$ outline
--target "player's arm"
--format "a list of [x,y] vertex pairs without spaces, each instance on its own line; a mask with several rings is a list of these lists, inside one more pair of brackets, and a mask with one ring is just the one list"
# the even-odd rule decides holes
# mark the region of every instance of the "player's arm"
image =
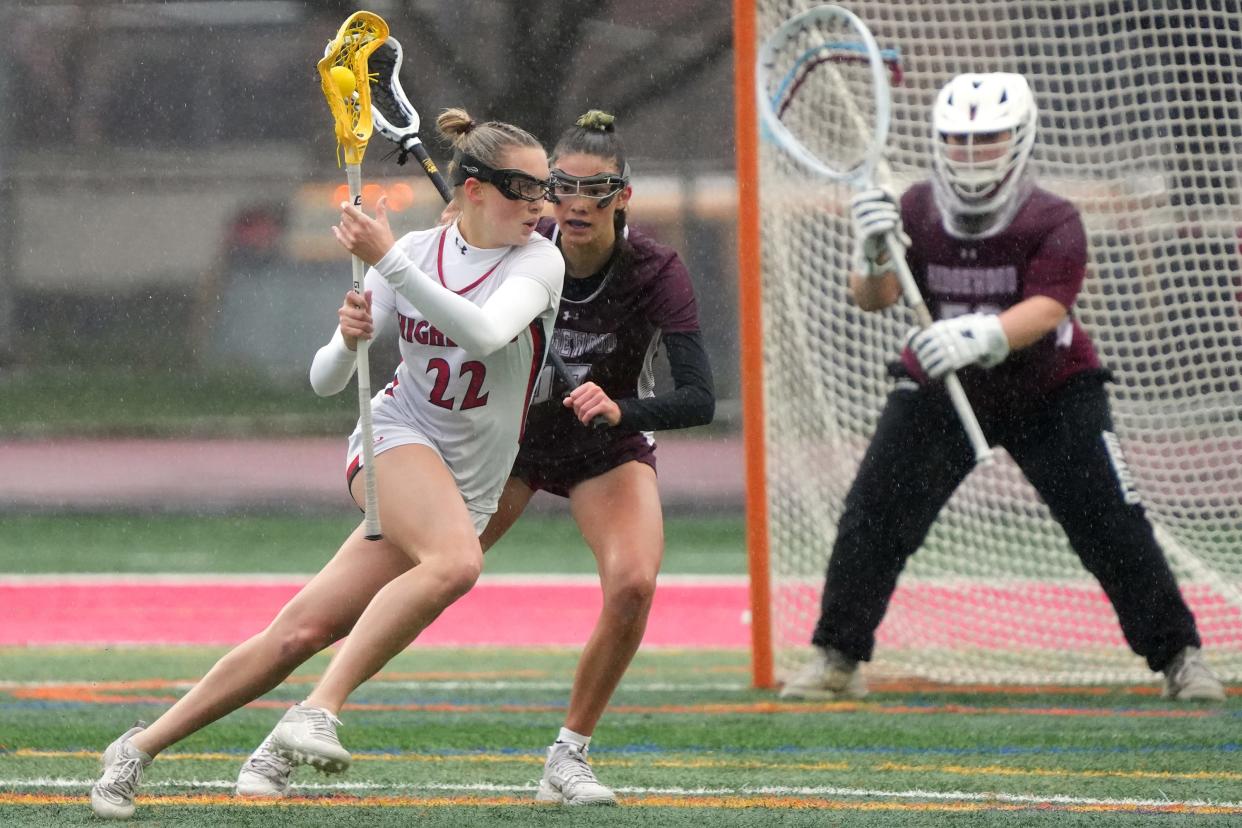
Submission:
[[563,278],[564,263],[558,252],[549,245],[547,251],[536,251],[517,264],[501,286],[480,306],[446,288],[412,263],[399,247],[393,247],[377,264],[376,268],[395,292],[403,296],[422,312],[432,323],[472,356],[487,356],[512,341],[539,315],[559,301],[559,287]]
[[891,306],[901,299],[901,288],[888,252],[885,237],[894,232],[906,248],[911,242],[901,229],[900,210],[892,193],[882,188],[874,188],[860,193],[853,197],[850,203],[855,242],[852,271],[849,280],[852,295],[857,305],[864,311],[879,311]]
[[1011,348],[1015,350],[1028,347],[1056,330],[1065,320],[1076,301],[1086,276],[1087,258],[1087,236],[1078,211],[1066,204],[1063,219],[1045,238],[1028,266],[1025,278],[1023,299],[999,315]]
[[1025,348],[1035,343],[1057,329],[1068,315],[1068,309],[1057,300],[1047,296],[1037,295],[1023,300],[1000,313],[998,319],[1011,351]]
[[934,379],[974,363],[988,369],[1003,362],[1012,350],[1028,347],[1054,331],[1066,318],[1085,277],[1086,237],[1080,218],[1075,211],[1048,236],[1028,265],[1024,281],[1025,298],[998,314],[973,313],[938,321],[926,329],[912,334],[908,344],[927,374]]
[[849,282],[853,299],[860,309],[869,312],[883,310],[897,303],[901,296],[900,283],[891,268],[878,276],[864,276],[851,272]]
[[376,331],[384,331],[395,314],[395,306],[392,295],[374,269],[368,271],[364,285],[364,293],[360,295],[351,290],[347,292],[338,313],[339,324],[331,339],[315,355],[309,373],[312,389],[320,396],[331,396],[345,389],[356,367],[357,340],[362,339],[373,339]]
[[699,331],[664,333],[662,340],[668,360],[674,388],[670,391],[647,398],[627,398],[616,401],[620,414],[619,426],[638,431],[667,430],[704,425],[713,421],[715,406],[714,383],[710,362]]
[[648,397],[612,399],[595,383],[588,381],[574,389],[565,402],[585,425],[601,415],[610,425],[636,431],[666,430],[703,425],[712,421],[715,409],[714,382],[710,363],[699,327],[696,299],[690,274],[678,254],[668,251],[660,268],[660,272],[647,291],[644,312],[651,324],[660,331],[673,382],[673,389]]
[[645,313],[648,319],[661,331],[661,339],[669,365],[673,388],[650,397],[625,398],[618,400],[619,426],[637,431],[668,430],[702,425],[712,422],[715,410],[714,381],[710,362],[699,326],[696,297],[689,271],[676,253],[669,254],[649,292]]
[[472,356],[487,356],[511,341],[545,310],[558,304],[564,269],[563,260],[554,248],[529,250],[514,267],[509,277],[481,307],[448,289],[417,267],[394,241],[387,217],[386,200],[381,197],[373,219],[348,202],[342,204],[342,222],[332,229],[341,245],[372,265],[393,291],[410,301],[432,323]]

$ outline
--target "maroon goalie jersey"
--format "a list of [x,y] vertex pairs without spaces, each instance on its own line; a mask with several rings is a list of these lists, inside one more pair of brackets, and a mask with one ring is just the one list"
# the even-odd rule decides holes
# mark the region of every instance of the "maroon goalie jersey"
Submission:
[[[1045,295],[1072,310],[1086,273],[1087,253],[1086,234],[1076,206],[1045,190],[1034,188],[1008,226],[988,239],[958,239],[943,227],[941,214],[935,204],[932,182],[923,182],[910,188],[901,199],[902,222],[912,242],[907,254],[908,264],[934,318],[945,319],[972,312],[998,313],[1027,298]],[[1003,363],[991,369],[973,366],[957,372],[972,403],[978,406],[1024,407],[1039,400],[1077,374],[1100,369],[1099,361],[1088,335],[1071,313],[1055,331],[1028,347],[1013,351]],[[908,372],[922,379],[916,358],[907,348],[901,358]]]
[[[699,330],[696,302],[689,273],[676,252],[632,227],[627,236],[628,249],[615,255],[603,272],[570,287],[562,297],[550,347],[560,355],[577,383],[593,381],[615,400],[654,395],[653,361],[662,333],[691,333]],[[645,438],[622,427],[598,430],[584,426],[561,401],[566,389],[548,365],[544,370],[529,412],[520,452],[521,462],[532,463],[588,457],[609,451],[619,441]],[[554,219],[542,218],[537,231],[556,242],[557,228]],[[574,298],[576,287],[587,287],[590,293]]]

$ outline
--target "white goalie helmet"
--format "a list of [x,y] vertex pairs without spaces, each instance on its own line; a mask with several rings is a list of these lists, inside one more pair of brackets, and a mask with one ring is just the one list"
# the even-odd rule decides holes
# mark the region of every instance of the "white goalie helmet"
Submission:
[[943,207],[958,215],[982,215],[1003,212],[1018,191],[1034,144],[1037,124],[1037,107],[1025,76],[1013,73],[959,74],[939,92],[933,111],[933,141],[937,196]]

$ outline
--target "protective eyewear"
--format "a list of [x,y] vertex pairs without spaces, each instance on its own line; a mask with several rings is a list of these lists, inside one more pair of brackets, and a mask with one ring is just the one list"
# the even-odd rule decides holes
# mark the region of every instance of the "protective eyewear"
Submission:
[[462,184],[470,177],[495,186],[506,199],[533,202],[549,197],[550,182],[536,177],[517,169],[495,169],[483,163],[473,156],[464,153],[457,156],[453,182],[454,186]]
[[627,162],[620,174],[610,172],[581,177],[571,175],[555,167],[551,172],[549,198],[554,203],[559,203],[562,198],[579,197],[596,201],[598,208],[604,209],[628,186],[630,170]]

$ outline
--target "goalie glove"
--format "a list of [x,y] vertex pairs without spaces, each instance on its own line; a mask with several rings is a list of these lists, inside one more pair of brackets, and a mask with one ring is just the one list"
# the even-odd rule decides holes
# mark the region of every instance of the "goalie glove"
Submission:
[[973,364],[988,368],[995,366],[1006,358],[1010,350],[1008,339],[997,316],[992,314],[972,313],[950,319],[938,321],[925,329],[912,331],[908,344],[926,375],[933,380],[939,379],[948,373]]
[[888,252],[885,237],[892,232],[905,248],[911,244],[909,237],[901,229],[900,211],[894,196],[889,190],[877,187],[860,192],[851,199],[850,206],[855,241],[854,254],[854,271],[860,275],[867,278],[879,276],[893,269],[887,263]]

